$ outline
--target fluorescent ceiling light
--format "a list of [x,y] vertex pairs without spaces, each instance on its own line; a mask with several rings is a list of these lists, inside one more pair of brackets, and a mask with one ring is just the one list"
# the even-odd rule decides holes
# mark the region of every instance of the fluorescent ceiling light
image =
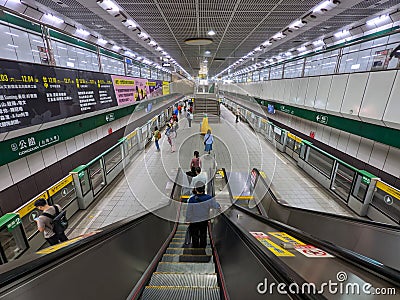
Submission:
[[214,36],[216,34],[215,31],[211,30],[210,31],[209,30],[207,34],[210,36]]
[[162,48],[158,46],[156,49],[156,50],[161,52],[162,50],[163,52],[163,48]]
[[285,37],[285,35],[281,32],[279,32],[272,37],[274,39],[281,39]]
[[318,46],[323,45],[325,44],[323,40],[322,39],[320,40],[314,41],[313,44],[314,46]]
[[203,53],[205,53],[207,55],[211,54],[211,51],[207,50]]
[[56,23],[59,23],[60,24],[64,22],[64,20],[53,15],[48,13],[48,14],[45,15],[45,17],[52,21]]
[[132,20],[129,19],[123,22],[124,26],[128,27],[129,28],[134,27],[132,28],[136,28],[138,27],[136,23]]
[[144,32],[142,32],[139,34],[139,38],[140,37],[144,40],[148,39],[150,37]]
[[349,34],[349,31],[347,30],[343,30],[338,32],[337,32],[333,35],[338,38],[345,36]]
[[117,45],[113,45],[112,48],[113,50],[117,51],[121,49],[121,47]]
[[107,40],[103,39],[104,38],[99,38],[97,42],[98,43],[101,45],[104,45],[108,43]]
[[332,1],[327,0],[323,2],[316,6],[313,10],[314,13],[323,12],[328,10],[332,5],[334,4],[330,2]]
[[301,21],[303,20],[298,20],[294,22],[289,25],[289,28],[294,29],[298,29],[304,26],[305,24]]
[[375,18],[367,21],[366,24],[370,26],[376,25],[390,18],[389,17],[388,15],[382,15],[380,16]]
[[91,33],[83,29],[79,28],[76,30],[76,33],[84,36],[87,36]]
[[8,44],[9,47],[18,48],[18,47],[19,46],[15,45]]
[[284,54],[287,56],[292,56],[292,53],[289,51]]
[[156,46],[158,44],[153,40],[152,40],[148,43],[152,46]]
[[352,70],[356,70],[360,68],[360,64],[355,64],[351,66],[351,68]]
[[258,47],[253,50],[256,52],[260,51],[263,49],[260,47]]
[[307,50],[306,46],[302,46],[296,49],[300,52],[303,52]]
[[97,4],[105,10],[109,12],[114,12],[119,11],[119,9],[117,5],[113,2],[109,0],[98,0],[97,3]]

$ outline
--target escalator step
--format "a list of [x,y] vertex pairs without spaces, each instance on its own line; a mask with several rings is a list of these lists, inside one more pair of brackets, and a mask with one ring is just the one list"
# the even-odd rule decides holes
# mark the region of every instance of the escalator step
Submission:
[[215,267],[213,263],[196,263],[176,262],[159,262],[158,266],[157,267],[156,272],[167,272],[188,273],[193,273],[204,274],[215,273]]
[[205,287],[179,287],[157,286],[146,286],[141,298],[146,300],[153,299],[157,300],[161,299],[176,300],[186,299],[197,300],[215,300],[220,299],[220,292],[218,287],[211,287],[213,288]]
[[162,260],[162,261],[167,262],[189,262],[202,263],[213,262],[212,255],[202,255],[182,254],[164,254]]
[[217,278],[217,274],[187,274],[165,273],[153,273],[153,274],[149,283],[149,286],[188,286],[211,287],[218,287]]
[[211,255],[212,253],[212,252],[211,248],[167,248],[165,253],[168,254],[181,254],[204,255]]

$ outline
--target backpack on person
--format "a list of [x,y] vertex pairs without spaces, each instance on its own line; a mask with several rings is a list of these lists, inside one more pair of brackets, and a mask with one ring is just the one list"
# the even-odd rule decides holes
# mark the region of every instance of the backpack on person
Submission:
[[66,216],[66,211],[64,210],[60,211],[57,206],[58,205],[54,205],[55,211],[56,211],[54,216],[48,213],[41,214],[51,219],[51,223],[53,226],[52,231],[56,234],[62,234],[68,227],[68,220]]
[[161,139],[161,133],[162,132],[158,131],[157,138],[158,140]]

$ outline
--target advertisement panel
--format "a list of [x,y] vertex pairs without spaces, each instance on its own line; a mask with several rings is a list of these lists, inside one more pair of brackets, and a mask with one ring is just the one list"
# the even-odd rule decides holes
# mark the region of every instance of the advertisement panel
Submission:
[[155,97],[162,96],[163,94],[163,82],[160,80],[148,80],[147,84],[149,88],[149,93],[153,99],[154,96]]
[[149,87],[147,84],[147,79],[135,78],[115,75],[111,75],[115,93],[118,105],[132,104],[133,103],[145,99],[149,93]]
[[117,105],[110,75],[87,71],[83,71],[37,65],[28,63],[20,63],[8,61],[0,61],[0,133],[6,132],[30,126],[53,121],[89,112],[105,109]]
[[163,81],[162,85],[163,95],[167,95],[170,94],[170,89],[169,82],[167,81]]

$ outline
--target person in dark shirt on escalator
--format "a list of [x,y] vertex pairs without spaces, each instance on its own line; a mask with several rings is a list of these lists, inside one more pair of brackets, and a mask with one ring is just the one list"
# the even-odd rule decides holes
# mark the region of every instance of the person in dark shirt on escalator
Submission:
[[221,208],[220,206],[212,196],[205,194],[205,182],[197,182],[194,188],[195,194],[190,197],[188,201],[186,216],[186,222],[190,223],[189,228],[190,234],[192,238],[192,248],[205,248],[207,245],[207,227],[208,221],[210,217],[209,215],[212,208],[220,210]]

